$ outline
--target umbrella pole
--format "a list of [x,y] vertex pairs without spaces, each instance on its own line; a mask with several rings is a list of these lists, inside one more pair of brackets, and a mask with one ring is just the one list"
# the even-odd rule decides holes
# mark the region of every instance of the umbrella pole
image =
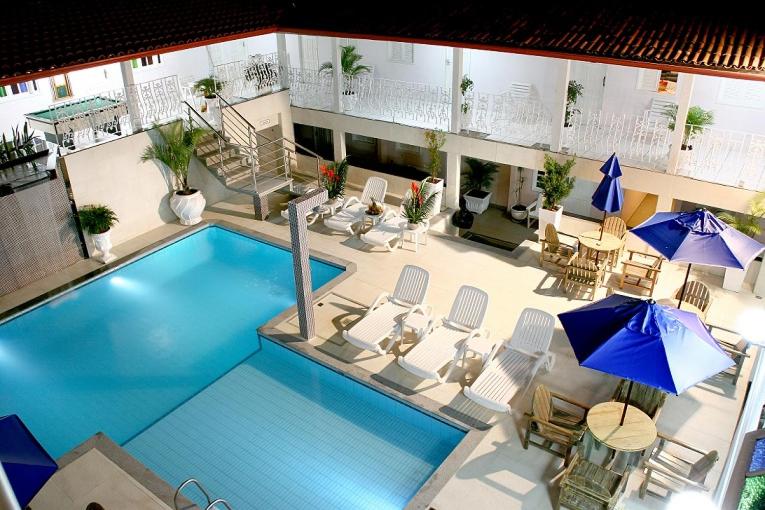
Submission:
[[633,382],[631,379],[629,382],[627,394],[624,405],[623,410],[620,421],[619,426],[623,426],[630,398]]
[[687,285],[691,269],[692,264],[689,263],[687,269],[683,286],[682,287],[680,297],[679,299],[677,308],[680,309],[684,299]]
[[601,224],[600,233],[600,240],[602,241],[604,230],[604,223],[607,216],[607,212],[605,210],[604,212],[603,219]]

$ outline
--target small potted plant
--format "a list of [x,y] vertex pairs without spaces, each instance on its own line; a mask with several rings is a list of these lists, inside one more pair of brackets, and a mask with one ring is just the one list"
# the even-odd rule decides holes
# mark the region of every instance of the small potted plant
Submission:
[[[356,51],[356,47],[352,45],[344,45],[340,47],[341,52],[340,59],[341,70],[344,81],[344,88],[343,95],[347,96],[351,96],[355,94],[353,83],[355,78],[373,71],[371,67],[360,63],[364,57]],[[319,73],[331,73],[333,70],[333,63],[328,61],[321,64],[319,68]]]
[[460,107],[462,115],[461,118],[461,123],[462,129],[469,132],[469,128],[472,118],[472,112],[470,109],[470,101],[473,96],[467,97],[472,91],[475,83],[466,75],[464,75],[460,83],[460,89],[462,97],[462,103]]
[[444,180],[438,177],[441,169],[441,149],[445,143],[445,133],[437,129],[425,131],[425,136],[429,158],[428,169],[430,176],[423,181],[422,186],[426,195],[435,195],[436,197],[433,207],[434,215],[441,211],[442,198],[444,186]]
[[498,169],[498,165],[492,162],[481,161],[474,158],[467,158],[466,162],[469,170],[464,174],[465,178],[463,189],[466,190],[464,196],[466,203],[466,208],[470,211],[476,214],[480,214],[486,211],[490,204],[491,192],[487,190],[491,187]]
[[329,204],[332,207],[336,207],[342,200],[344,196],[344,191],[347,177],[348,165],[347,158],[337,162],[331,162],[321,166],[320,170],[322,185],[327,189]]
[[[681,148],[682,151],[689,151],[693,149],[692,142],[694,137],[703,132],[704,128],[714,124],[714,111],[705,110],[699,106],[693,106],[689,108],[685,123],[683,138]],[[668,128],[674,131],[676,123],[678,109],[678,105],[674,104],[666,107],[664,114],[669,119]]]
[[411,230],[415,229],[432,215],[435,210],[435,205],[437,201],[437,193],[428,195],[424,191],[423,186],[412,181],[408,195],[403,204],[403,214],[407,221],[407,228]]
[[104,205],[95,204],[81,207],[78,211],[79,220],[82,228],[91,238],[95,247],[99,254],[96,258],[105,264],[110,262],[117,258],[110,251],[112,247],[110,236],[110,230],[114,224],[118,222],[118,218],[112,209]]
[[569,196],[574,187],[575,179],[569,176],[571,168],[576,164],[574,157],[561,163],[546,153],[544,159],[544,175],[539,178],[539,186],[542,190],[542,204],[539,210],[539,232],[544,232],[547,224],[551,223],[559,230],[563,211],[562,201]]
[[173,178],[173,192],[170,199],[170,207],[183,225],[194,225],[200,222],[206,202],[201,192],[189,186],[188,179],[189,165],[197,145],[206,132],[199,128],[194,127],[184,121],[180,120],[155,128],[162,139],[145,148],[141,158],[142,162],[153,160],[162,163],[171,171]]
[[571,119],[573,115],[580,113],[580,109],[574,108],[579,98],[583,93],[583,85],[574,80],[568,82],[567,91],[567,99],[565,112],[564,127],[567,128],[571,126]]
[[510,211],[512,219],[518,222],[524,221],[527,217],[528,212],[526,206],[521,203],[521,196],[525,182],[525,169],[522,167],[517,167],[518,173],[518,177],[514,191],[516,200]]
[[[742,214],[734,214],[727,212],[722,212],[718,214],[718,218],[737,230],[748,236],[753,238],[762,234],[762,222],[765,217],[765,193],[761,192],[751,200],[748,213]],[[727,290],[738,292],[741,290],[747,273],[747,269],[726,268],[724,273],[723,288]],[[765,269],[761,268],[758,280],[765,277]]]
[[218,94],[223,88],[225,83],[218,80],[212,76],[203,78],[194,83],[194,91],[201,94],[204,98],[204,102],[201,107],[202,112],[208,112],[212,119],[217,121],[220,117],[220,108],[219,103],[216,99]]

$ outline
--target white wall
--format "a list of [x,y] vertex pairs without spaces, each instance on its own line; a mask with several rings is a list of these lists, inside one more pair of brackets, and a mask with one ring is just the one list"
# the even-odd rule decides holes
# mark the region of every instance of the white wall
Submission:
[[[751,106],[747,107],[721,103],[719,95],[720,90],[724,83],[734,84],[743,82],[743,80],[738,80],[697,75],[694,80],[694,86],[690,105],[698,105],[707,110],[713,110],[715,117],[715,121],[713,127],[726,130],[742,131],[760,134],[765,134],[765,101],[759,102],[757,106]],[[747,88],[759,89],[760,96],[765,98],[765,82],[746,82]]]
[[649,108],[653,98],[659,98],[673,100],[681,93],[679,89],[675,95],[661,94],[657,92],[646,90],[639,90],[637,86],[640,69],[635,67],[608,65],[606,75],[606,83],[603,101],[603,111],[610,113],[625,113],[637,115],[641,115]]

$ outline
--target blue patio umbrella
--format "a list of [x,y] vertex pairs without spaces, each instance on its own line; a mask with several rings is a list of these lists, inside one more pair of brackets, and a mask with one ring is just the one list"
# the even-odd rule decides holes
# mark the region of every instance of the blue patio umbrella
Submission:
[[[693,313],[658,304],[652,300],[644,300],[616,294],[599,301],[558,315],[580,365],[589,368],[621,377],[630,381],[627,398],[628,403],[633,381],[637,382],[671,393],[679,394],[694,385],[732,366],[734,362],[719,346],[698,317]],[[622,424],[626,410],[625,402]]]
[[644,240],[666,258],[674,262],[689,262],[678,305],[682,304],[692,264],[698,264],[743,269],[763,250],[765,246],[730,226],[705,209],[699,209],[692,212],[659,212],[630,231],[635,235]]
[[21,508],[25,508],[40,489],[57,470],[57,465],[35,438],[17,415],[0,416],[0,461]]
[[[604,176],[593,194],[591,204],[596,208],[604,212],[603,219],[605,219],[608,213],[613,213],[621,210],[623,206],[624,197],[620,182],[620,178],[622,174],[618,159],[614,152],[599,170]],[[602,240],[603,232],[602,226],[600,237]]]

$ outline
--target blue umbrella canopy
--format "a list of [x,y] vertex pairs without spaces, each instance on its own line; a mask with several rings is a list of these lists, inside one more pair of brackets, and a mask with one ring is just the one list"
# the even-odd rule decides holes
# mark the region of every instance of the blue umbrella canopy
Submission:
[[705,209],[701,209],[691,212],[658,212],[637,227],[630,229],[632,233],[645,241],[670,261],[675,261],[744,269],[765,246],[728,225]]
[[651,386],[677,395],[692,386],[732,366],[734,362],[721,349],[696,314],[657,304],[651,300],[646,301],[622,295],[615,294],[597,302],[558,315],[580,365],[589,368]]
[[624,202],[624,197],[619,178],[622,174],[618,160],[615,153],[604,163],[600,170],[604,176],[594,193],[592,197],[592,205],[598,209],[606,213],[612,213],[621,210]]
[[38,442],[17,415],[0,416],[0,460],[20,506],[24,509],[40,489],[57,470],[57,464],[48,454]]

